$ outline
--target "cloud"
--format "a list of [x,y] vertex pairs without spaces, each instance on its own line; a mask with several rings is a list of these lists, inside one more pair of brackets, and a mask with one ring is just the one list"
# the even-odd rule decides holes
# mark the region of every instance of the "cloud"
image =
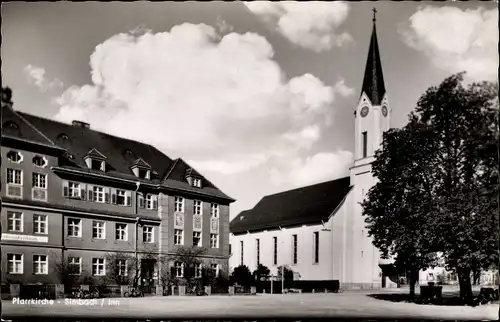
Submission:
[[498,60],[498,13],[497,9],[485,10],[483,8],[462,10],[455,7],[439,7],[425,6],[420,8],[410,18],[409,25],[399,30],[404,42],[409,46],[425,54],[433,63],[437,67],[453,73],[465,70],[470,78],[477,80],[497,80]]
[[218,16],[216,20],[216,26],[220,34],[221,33],[232,32],[234,29],[234,27],[230,25],[223,19],[219,16]]
[[39,88],[43,92],[44,92],[58,88],[62,88],[64,84],[61,80],[55,78],[51,80],[44,77],[46,72],[44,68],[39,67],[31,65],[26,65],[23,71],[27,78],[27,81],[31,84],[33,84]]
[[60,107],[55,119],[67,122],[77,119],[90,123],[92,128],[153,144],[171,156],[180,155],[201,171],[212,171],[229,174],[247,171],[262,165],[279,168],[310,153],[310,149],[321,137],[322,129],[334,111],[332,104],[336,94],[344,95],[349,92],[343,84],[330,88],[313,75],[307,74],[286,80],[280,67],[273,59],[273,48],[264,37],[253,33],[231,33],[221,37],[214,28],[206,25],[183,24],[174,27],[168,32],[153,33],[149,30],[140,35],[125,33],[113,36],[96,47],[90,59],[92,84],[71,87],[56,100]]
[[289,168],[289,172],[285,173],[283,169],[272,168],[269,172],[274,184],[279,185],[284,183],[288,183],[297,186],[302,186],[316,183],[328,180],[332,180],[338,178],[349,175],[349,167],[351,166],[353,159],[353,155],[350,151],[340,150],[335,152],[324,152],[318,153],[304,160],[300,159],[297,159],[293,161]]
[[274,27],[285,37],[295,44],[312,50],[318,52],[329,50],[334,46],[342,46],[354,42],[350,34],[346,32],[339,32],[337,30],[346,19],[349,11],[349,4],[341,1],[329,2],[312,1],[308,2],[282,1],[283,2],[253,1],[251,2],[244,2],[245,6],[254,14],[261,18],[270,25]]

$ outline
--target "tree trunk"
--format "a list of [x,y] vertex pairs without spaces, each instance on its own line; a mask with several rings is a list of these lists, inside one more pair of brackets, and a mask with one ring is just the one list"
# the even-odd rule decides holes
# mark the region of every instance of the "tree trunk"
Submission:
[[410,272],[409,280],[410,294],[410,302],[414,302],[415,300],[415,287],[417,280],[418,282],[419,271],[414,269],[413,268]]
[[468,269],[462,269],[458,271],[459,284],[460,290],[460,298],[462,302],[466,304],[470,304],[472,301],[473,296],[472,292],[471,277],[471,271]]

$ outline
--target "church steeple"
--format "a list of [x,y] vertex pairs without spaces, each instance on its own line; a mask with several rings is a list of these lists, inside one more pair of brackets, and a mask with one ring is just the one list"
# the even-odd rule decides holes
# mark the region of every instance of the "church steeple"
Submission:
[[373,8],[374,13],[373,20],[373,27],[369,49],[365,70],[361,94],[365,93],[372,105],[381,105],[382,100],[386,92],[382,69],[376,30],[376,9]]

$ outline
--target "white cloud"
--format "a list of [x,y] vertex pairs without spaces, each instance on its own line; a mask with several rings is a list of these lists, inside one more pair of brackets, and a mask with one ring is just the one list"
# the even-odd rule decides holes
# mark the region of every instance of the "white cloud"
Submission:
[[350,151],[340,150],[335,152],[326,152],[318,153],[304,160],[300,159],[294,160],[289,167],[289,173],[285,172],[284,169],[278,169],[274,168],[269,171],[271,177],[274,183],[278,185],[285,183],[289,183],[295,186],[302,186],[335,179],[349,175],[349,168],[351,165],[354,157]]
[[260,17],[269,24],[276,27],[279,32],[293,43],[302,47],[319,52],[330,49],[334,46],[342,46],[353,42],[351,35],[346,32],[339,32],[337,30],[346,19],[349,11],[349,4],[341,1],[329,2],[314,1],[306,2],[284,1],[279,2],[259,1],[253,1],[244,3],[249,10],[254,14]]
[[45,77],[45,73],[46,73],[45,69],[40,67],[34,66],[30,64],[24,67],[23,71],[27,78],[27,81],[31,84],[33,84],[39,88],[43,92],[58,88],[62,88],[64,84],[62,81],[56,78],[50,80]]
[[184,24],[172,28],[169,32],[154,33],[147,31],[141,35],[123,34],[115,35],[97,46],[90,59],[93,84],[71,87],[55,101],[61,106],[56,119],[68,122],[76,118],[87,122],[96,129],[150,143],[172,155],[181,155],[202,171],[215,171],[228,174],[246,171],[264,164],[278,168],[308,153],[312,147],[321,137],[321,128],[334,112],[332,104],[336,93],[343,95],[350,92],[343,87],[335,86],[335,90],[325,85],[315,76],[308,74],[287,80],[279,66],[273,59],[273,49],[266,39],[254,33],[239,34],[231,33],[222,37],[211,26]]
[[219,16],[216,19],[216,25],[219,32],[219,33],[223,33],[232,32],[234,29],[234,27],[229,24],[223,19]]
[[470,78],[477,80],[497,80],[498,60],[498,13],[497,9],[485,10],[483,8],[462,10],[455,7],[438,7],[427,6],[419,8],[417,12],[412,15],[409,22],[409,26],[400,30],[406,44],[415,49],[424,53],[433,63],[436,67],[441,68],[451,73],[455,73],[465,70]]

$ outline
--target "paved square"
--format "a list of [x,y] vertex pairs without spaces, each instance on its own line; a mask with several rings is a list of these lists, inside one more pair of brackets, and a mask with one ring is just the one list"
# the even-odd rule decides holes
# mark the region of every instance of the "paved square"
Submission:
[[305,318],[333,317],[412,318],[491,320],[497,318],[498,306],[493,304],[476,307],[438,306],[419,305],[410,303],[397,303],[380,300],[369,297],[367,292],[348,292],[339,294],[298,294],[278,295],[264,294],[253,296],[221,296],[198,297],[184,296],[132,298],[98,299],[91,305],[66,304],[64,300],[57,301],[52,305],[28,305],[14,304],[10,301],[2,301],[3,313],[4,318],[19,316],[103,317],[118,318],[182,318],[186,319],[207,318],[213,319],[226,318],[272,318],[276,317]]

